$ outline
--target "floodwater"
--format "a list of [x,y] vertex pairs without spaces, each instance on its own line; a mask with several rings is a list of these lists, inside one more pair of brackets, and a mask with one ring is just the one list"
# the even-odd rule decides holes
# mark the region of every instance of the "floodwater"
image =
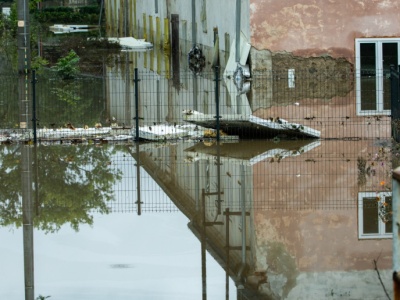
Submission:
[[26,291],[56,299],[234,299],[240,296],[248,299],[386,299],[385,291],[392,296],[391,272],[392,250],[390,234],[392,222],[384,216],[391,204],[391,144],[384,140],[339,141],[335,140],[274,140],[216,142],[199,140],[162,143],[133,143],[40,144],[36,147],[22,144],[1,145],[0,175],[2,183],[0,203],[1,226],[0,231],[0,299],[22,299]]
[[[346,108],[354,106],[351,92],[344,97],[333,97],[316,105],[308,98],[272,107],[262,117],[289,117],[294,122],[302,122],[321,131],[327,139],[315,140],[279,139],[238,140],[192,139],[145,143],[126,142],[122,143],[97,140],[52,142],[43,141],[36,146],[19,143],[0,144],[0,267],[0,299],[36,299],[39,295],[53,299],[313,299],[386,299],[393,296],[391,272],[392,265],[391,180],[393,149],[388,133],[388,118],[357,118]],[[189,72],[186,47],[180,66],[183,76],[171,78],[171,57],[158,49],[151,52],[123,53],[104,69],[105,76],[69,83],[38,80],[39,127],[71,122],[80,127],[113,117],[131,127],[136,116],[133,75],[134,67],[142,70],[140,88],[140,125],[183,124],[182,110],[193,109],[213,115],[215,106],[213,75],[198,76]],[[241,94],[221,80],[220,114],[247,114],[262,105],[255,99],[264,99],[266,95]],[[230,53],[225,53],[220,60],[227,62]],[[55,95],[64,101],[58,107]]]

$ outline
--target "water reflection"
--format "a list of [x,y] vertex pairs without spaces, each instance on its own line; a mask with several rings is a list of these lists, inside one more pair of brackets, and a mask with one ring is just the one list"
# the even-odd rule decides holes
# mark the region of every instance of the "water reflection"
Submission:
[[[305,144],[297,142],[278,143],[262,141],[216,146],[207,142],[195,145],[178,145],[157,150],[156,160],[152,158],[156,152],[150,149],[140,154],[142,164],[176,204],[191,219],[190,228],[200,238],[206,231],[207,245],[225,269],[229,258],[229,271],[238,288],[244,283],[244,293],[253,292],[278,298],[305,297],[312,291],[320,299],[333,295],[359,299],[380,297],[383,290],[376,278],[377,274],[372,265],[373,260],[379,258],[380,267],[390,283],[391,248],[390,231],[384,229],[385,222],[378,217],[378,206],[375,206],[373,219],[369,207],[365,205],[364,199],[371,194],[377,199],[391,191],[390,174],[391,163],[390,144],[384,141],[363,140],[357,141],[335,141]],[[368,227],[374,228],[373,232],[363,232]],[[374,282],[369,286],[365,286],[366,281]],[[349,282],[358,288],[349,288]],[[230,249],[228,256],[225,249]]]
[[[118,148],[103,147],[99,145],[52,145],[46,146],[42,145],[35,151],[30,150],[31,178],[35,188],[32,196],[34,200],[35,227],[46,232],[55,232],[60,229],[62,225],[69,224],[77,232],[80,224],[93,224],[91,212],[96,211],[103,213],[109,213],[109,207],[107,203],[114,199],[113,184],[121,179],[122,173],[117,169],[112,168],[111,161]],[[25,173],[26,164],[19,162],[24,158],[23,153],[27,148],[20,145],[12,145],[2,148],[0,155],[2,163],[0,167],[0,177],[5,187],[0,197],[2,222],[2,226],[14,225],[19,227],[22,221],[21,217],[22,211],[21,203],[19,200],[24,192],[25,182],[21,182],[21,174]]]
[[[57,299],[84,294],[86,299],[99,299],[96,287],[104,294],[113,295],[113,299],[124,299],[124,293],[138,292],[145,299],[168,297],[186,299],[184,295],[190,287],[193,298],[214,299],[244,297],[259,299],[331,298],[376,299],[386,296],[373,263],[375,259],[386,289],[391,293],[391,236],[385,228],[390,225],[379,216],[379,206],[366,206],[372,194],[377,201],[389,201],[391,190],[391,161],[390,144],[384,140],[334,141],[285,141],[271,140],[218,143],[210,141],[182,141],[175,143],[57,145],[39,146],[33,167],[34,178],[38,188],[34,185],[35,263],[36,293],[48,293]],[[18,236],[6,232],[21,227],[20,188],[19,184],[21,145],[2,146],[0,175],[7,186],[1,199],[2,235],[9,246],[1,246],[2,257],[11,258],[10,250],[18,252]],[[154,294],[155,283],[164,287],[163,292]],[[7,295],[14,295],[7,285],[0,289]],[[44,278],[50,274],[55,278],[49,286]],[[11,274],[15,267],[5,264]],[[80,265],[81,275],[73,270]],[[165,286],[179,288],[166,291]],[[19,283],[21,278],[11,277]],[[19,286],[15,281],[10,286]]]

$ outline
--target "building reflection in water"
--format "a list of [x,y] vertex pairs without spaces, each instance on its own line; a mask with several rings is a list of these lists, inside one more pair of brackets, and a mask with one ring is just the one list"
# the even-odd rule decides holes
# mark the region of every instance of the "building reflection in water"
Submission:
[[[383,291],[372,262],[377,259],[382,273],[389,278],[391,262],[391,222],[382,218],[380,204],[391,205],[391,163],[390,144],[380,140],[336,141],[242,141],[236,143],[225,143],[201,142],[194,145],[182,143],[155,148],[147,144],[139,153],[141,165],[167,194],[179,209],[190,219],[189,227],[235,282],[240,293],[282,298],[304,297],[311,293],[321,298],[331,295],[358,298],[382,296]],[[387,289],[392,289],[389,283]]]

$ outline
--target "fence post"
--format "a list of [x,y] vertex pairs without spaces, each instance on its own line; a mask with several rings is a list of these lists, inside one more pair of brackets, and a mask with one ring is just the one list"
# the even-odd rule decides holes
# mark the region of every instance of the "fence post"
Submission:
[[217,66],[215,66],[215,93],[216,111],[216,117],[215,115],[216,121],[217,139],[218,142],[220,139],[220,121],[219,102],[219,67]]
[[37,127],[36,108],[36,81],[37,83],[36,75],[36,71],[34,70],[32,70],[32,82],[31,80],[32,86],[32,116],[33,134],[33,141],[35,145],[37,142]]
[[135,136],[135,141],[139,141],[139,101],[138,84],[140,80],[138,77],[138,70],[136,67],[134,70],[134,78],[135,96],[135,131],[136,129]]
[[137,204],[137,213],[140,217],[141,213],[141,204],[143,204],[143,202],[141,200],[141,185],[140,176],[141,178],[140,171],[140,154],[139,143],[136,143],[136,169],[137,187],[137,201],[134,203]]

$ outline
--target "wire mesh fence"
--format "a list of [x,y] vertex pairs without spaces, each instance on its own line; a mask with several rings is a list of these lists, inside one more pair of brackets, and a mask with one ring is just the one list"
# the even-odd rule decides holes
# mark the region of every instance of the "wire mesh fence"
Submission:
[[1,109],[0,107],[1,115],[1,128],[7,129],[14,128],[18,127],[19,114],[18,81],[18,76],[14,74],[0,74],[0,101]]
[[[29,119],[37,128],[40,142],[44,145],[49,141],[60,141],[68,145],[75,145],[73,138],[66,142],[68,135],[82,139],[91,137],[96,147],[102,147],[107,137],[124,133],[128,141],[134,140],[137,133],[143,139],[155,142],[147,144],[125,143],[126,150],[102,162],[115,170],[123,170],[124,177],[115,187],[114,200],[107,203],[108,210],[115,212],[133,212],[182,211],[189,215],[195,214],[205,202],[211,218],[215,218],[227,208],[239,212],[245,204],[246,209],[274,210],[355,209],[361,204],[357,200],[358,193],[390,191],[390,169],[395,165],[396,145],[390,142],[393,114],[358,114],[357,109],[357,89],[354,83],[354,74],[350,73],[328,76],[296,71],[294,77],[287,71],[258,74],[252,78],[235,78],[236,74],[221,74],[213,72],[198,74],[180,72],[179,78],[173,78],[167,73],[163,75],[149,71],[132,71],[131,67],[116,72],[107,72],[102,76],[81,75],[70,79],[62,79],[51,71],[37,74],[36,80],[25,80],[25,85],[36,100],[36,119]],[[0,83],[2,137],[8,137],[19,130],[19,76],[2,74]],[[215,142],[217,128],[222,136],[239,136],[239,139],[227,139],[221,144]],[[62,163],[67,166],[76,163],[75,155],[62,155]],[[399,81],[393,81],[391,93],[398,102],[398,93],[392,89]],[[253,87],[249,91],[245,90],[248,83]]]
[[[149,71],[132,72],[132,68],[128,66],[116,72],[107,72],[102,76],[82,75],[69,79],[61,78],[51,71],[38,74],[34,82],[31,77],[25,84],[31,86],[35,83],[35,94],[37,119],[35,123],[38,129],[109,127],[118,128],[135,134],[133,128],[140,127],[140,133],[148,136],[154,134],[162,135],[172,131],[177,136],[182,125],[195,124],[203,130],[210,129],[228,135],[238,136],[243,139],[254,138],[288,137],[337,138],[387,138],[391,136],[392,116],[389,109],[382,111],[377,108],[381,105],[377,99],[374,108],[363,111],[359,89],[363,86],[363,93],[368,94],[377,93],[376,89],[368,90],[368,85],[357,86],[357,79],[352,72],[341,72],[335,74],[305,71],[298,71],[294,74],[287,70],[259,73],[250,78],[244,77],[237,73],[229,74],[218,72],[202,73],[201,76],[188,72],[180,72],[178,78]],[[0,121],[0,126],[5,129],[18,129],[18,109],[20,88],[18,84],[18,76],[2,74],[1,104],[0,113],[4,116]],[[398,98],[393,89],[387,93]],[[180,137],[187,135],[187,130]]]
[[[86,213],[95,211],[101,213],[124,212],[139,214],[153,212],[181,212],[193,219],[205,208],[210,220],[220,217],[227,208],[232,212],[241,212],[244,206],[246,211],[291,211],[336,210],[357,212],[363,205],[358,196],[365,195],[380,201],[382,195],[388,196],[391,192],[392,155],[396,157],[390,141],[366,139],[355,141],[324,140],[320,141],[293,140],[276,142],[261,140],[235,141],[227,143],[187,141],[175,143],[68,144],[40,144],[32,154],[32,167],[34,194],[38,214],[47,214],[54,210],[75,216],[81,210]],[[11,200],[18,202],[18,198],[3,201],[5,197],[17,197],[21,188],[20,177],[21,146],[17,144],[2,145],[0,155],[2,163],[0,167],[0,177],[6,187],[0,202],[8,211]]]

